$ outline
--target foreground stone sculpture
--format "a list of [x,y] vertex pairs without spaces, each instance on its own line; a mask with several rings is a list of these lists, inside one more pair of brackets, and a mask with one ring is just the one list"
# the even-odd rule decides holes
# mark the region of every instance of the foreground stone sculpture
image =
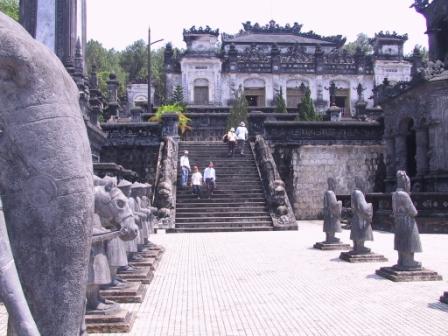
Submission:
[[327,179],[328,186],[328,190],[324,193],[324,197],[323,216],[324,217],[323,230],[326,235],[326,240],[322,242],[319,242],[314,245],[314,248],[325,250],[343,250],[350,249],[350,245],[348,244],[341,243],[339,238],[335,237],[336,232],[341,232],[341,226],[340,222],[342,207],[342,201],[337,201],[335,193],[336,185],[336,180],[331,177]]
[[349,262],[360,262],[383,261],[388,261],[384,256],[372,253],[370,249],[364,246],[365,241],[373,241],[373,234],[371,225],[373,216],[373,207],[371,203],[367,203],[364,194],[364,189],[365,185],[363,179],[357,176],[355,179],[355,188],[351,195],[351,205],[353,216],[351,222],[351,233],[350,238],[353,242],[353,249],[348,252],[342,252],[340,256],[341,259]]
[[[11,246],[26,299],[41,335],[50,336],[78,335],[83,318],[87,271],[92,227],[93,205],[92,164],[89,143],[78,100],[79,93],[75,84],[57,57],[41,44],[33,39],[21,26],[0,12],[0,187]],[[10,310],[11,319],[17,323],[19,318],[14,310]]]
[[397,179],[397,188],[392,197],[392,204],[395,226],[394,248],[398,253],[398,263],[392,267],[384,267],[376,271],[377,274],[394,281],[423,281],[440,280],[443,278],[435,272],[426,269],[422,267],[421,263],[414,260],[414,253],[422,251],[418,228],[415,219],[417,211],[410,197],[410,180],[405,171],[398,170],[396,175]]

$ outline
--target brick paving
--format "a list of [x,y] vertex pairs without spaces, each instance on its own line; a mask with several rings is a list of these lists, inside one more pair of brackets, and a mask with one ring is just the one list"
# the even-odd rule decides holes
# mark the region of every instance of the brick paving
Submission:
[[[135,336],[216,335],[234,336],[295,335],[313,336],[348,335],[376,336],[389,335],[448,335],[448,306],[438,302],[438,298],[448,287],[448,235],[421,235],[424,253],[417,255],[417,260],[422,261],[425,267],[438,271],[445,279],[438,282],[392,283],[373,274],[380,266],[391,265],[396,261],[396,254],[393,250],[393,234],[375,231],[375,241],[367,244],[375,252],[383,254],[390,259],[388,263],[352,264],[338,261],[339,251],[320,251],[311,248],[315,241],[322,240],[321,221],[299,222],[300,231],[282,232],[202,233],[190,234],[157,234],[153,241],[166,247],[166,251],[143,303],[122,305],[137,313],[138,317],[131,334],[114,334]],[[5,312],[0,308],[0,336],[5,335]],[[348,242],[349,231],[344,231],[340,236]]]

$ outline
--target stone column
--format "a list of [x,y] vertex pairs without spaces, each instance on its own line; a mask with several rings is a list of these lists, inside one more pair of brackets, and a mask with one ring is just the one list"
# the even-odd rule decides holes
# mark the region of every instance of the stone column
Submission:
[[55,51],[57,55],[61,60],[69,72],[73,70],[76,41],[77,29],[76,30],[77,21],[77,0],[61,0],[56,2],[56,32]]
[[37,0],[31,0],[23,1],[24,0],[20,1],[20,22],[23,27],[29,32],[31,36],[35,37],[36,35],[37,10]]

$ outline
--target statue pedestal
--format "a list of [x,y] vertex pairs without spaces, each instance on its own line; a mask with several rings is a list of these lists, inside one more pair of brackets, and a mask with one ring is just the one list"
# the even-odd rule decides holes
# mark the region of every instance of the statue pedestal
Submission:
[[159,262],[156,258],[152,257],[142,257],[142,259],[135,261],[129,262],[130,265],[134,267],[148,267],[152,270],[150,271],[155,271],[159,263]]
[[140,282],[130,282],[128,286],[124,288],[111,287],[106,289],[100,290],[100,295],[106,299],[112,300],[112,301],[120,303],[142,303],[145,296],[148,287],[144,285]]
[[119,277],[125,280],[132,282],[140,282],[144,284],[149,284],[152,280],[154,275],[150,268],[151,267],[136,267],[135,270],[129,271],[120,271],[117,273]]
[[370,252],[371,253],[357,254],[356,254],[351,251],[347,252],[343,252],[341,253],[339,258],[342,260],[353,263],[357,263],[378,262],[386,262],[389,260],[382,255]]
[[122,309],[114,314],[107,315],[95,314],[91,314],[85,315],[85,320],[88,333],[127,333],[131,331],[135,318],[135,314]]
[[448,304],[448,292],[444,292],[444,293],[440,298],[440,302],[447,304]]
[[158,260],[160,260],[161,259],[163,255],[163,251],[159,249],[149,249],[145,248],[144,250],[140,252],[140,255],[147,258],[154,258]]
[[313,247],[316,249],[325,250],[349,250],[351,249],[351,245],[340,242],[331,243],[323,242],[316,242]]
[[392,281],[397,282],[401,282],[424,281],[438,281],[442,280],[442,276],[440,276],[437,272],[423,268],[419,269],[420,270],[404,271],[398,270],[393,267],[383,267],[378,270],[376,270],[376,274]]

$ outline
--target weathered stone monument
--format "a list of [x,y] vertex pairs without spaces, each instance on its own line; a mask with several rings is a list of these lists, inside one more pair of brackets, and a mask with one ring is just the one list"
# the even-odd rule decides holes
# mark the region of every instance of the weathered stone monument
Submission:
[[[0,114],[0,187],[11,247],[26,299],[41,335],[51,336],[78,335],[82,323],[85,302],[86,280],[92,228],[93,204],[92,159],[86,129],[80,110],[78,89],[58,58],[40,43],[36,41],[17,23],[0,13],[0,97],[2,106]],[[22,322],[17,310],[10,309],[11,322]]]
[[414,260],[414,254],[422,251],[418,228],[415,219],[417,211],[409,195],[411,185],[410,180],[405,171],[398,170],[396,175],[397,177],[397,188],[392,197],[392,203],[395,226],[394,248],[398,253],[398,263],[392,267],[383,267],[376,271],[377,274],[390,280],[398,282],[403,281],[426,281],[441,280],[442,278],[437,272],[426,269],[422,267],[421,263]]
[[370,249],[364,246],[365,241],[373,241],[373,234],[371,225],[373,214],[373,207],[371,203],[367,203],[363,192],[364,190],[364,182],[362,178],[356,175],[355,180],[355,188],[351,196],[351,206],[352,210],[351,231],[350,238],[353,242],[353,249],[348,252],[341,252],[340,259],[350,262],[356,263],[357,262],[388,261],[384,256],[372,253]]
[[326,235],[325,241],[316,243],[313,248],[324,250],[345,250],[350,249],[350,245],[342,243],[339,238],[335,237],[336,232],[341,232],[341,226],[340,222],[342,207],[342,202],[337,201],[335,193],[336,185],[336,180],[331,177],[327,179],[328,186],[328,190],[324,193],[324,197],[323,216],[324,217],[323,230]]

